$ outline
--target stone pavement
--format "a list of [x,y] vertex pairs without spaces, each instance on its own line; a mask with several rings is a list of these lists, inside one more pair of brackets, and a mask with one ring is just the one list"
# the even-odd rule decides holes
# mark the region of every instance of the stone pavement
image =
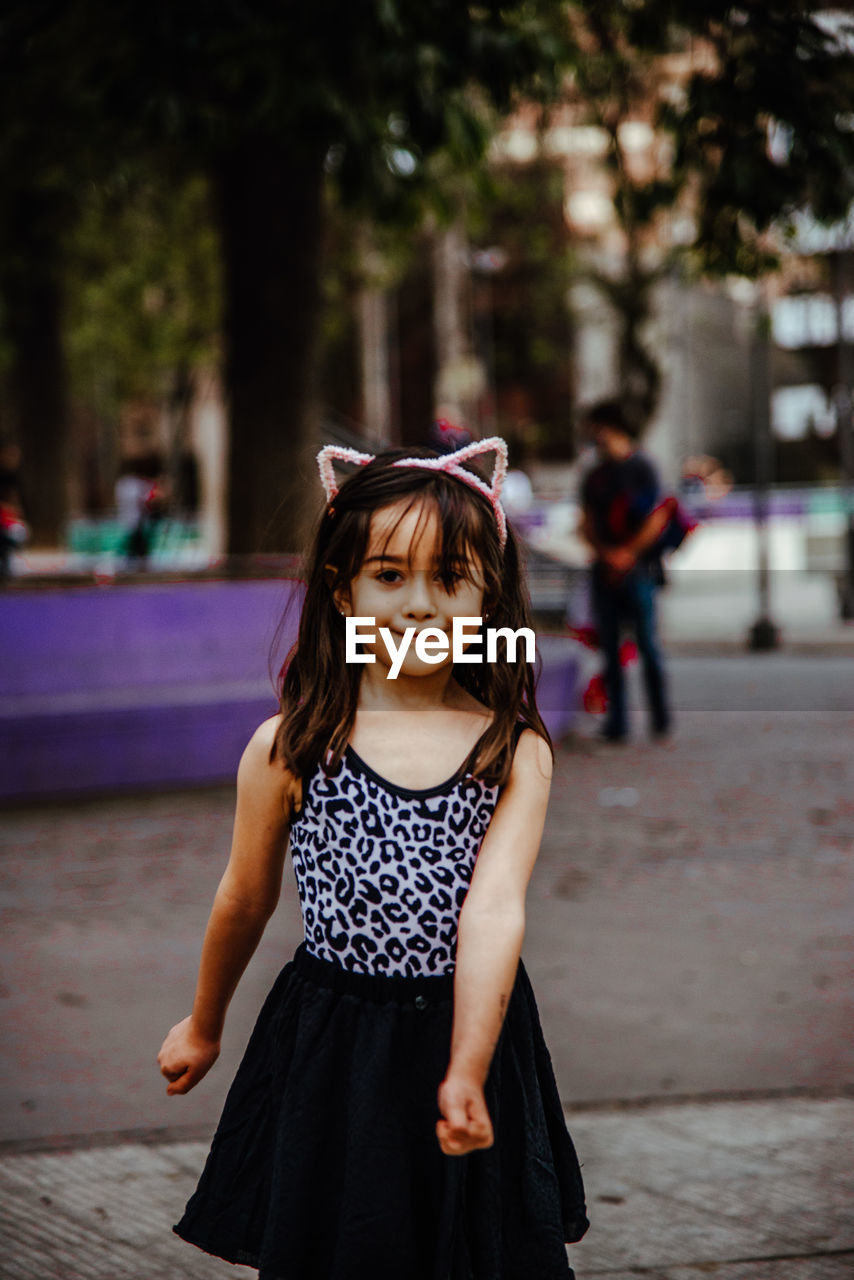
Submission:
[[[584,1168],[592,1227],[586,1239],[569,1252],[579,1280],[628,1280],[639,1275],[651,1280],[847,1280],[854,1272],[854,1170],[850,1157],[854,1098],[810,1099],[793,1097],[754,1101],[682,1104],[579,1112],[568,1117]],[[191,1190],[207,1149],[205,1141],[150,1136],[145,1140],[121,1140],[58,1151],[0,1151],[0,1274],[6,1280],[213,1280],[258,1274],[211,1258],[174,1237],[169,1230]]]

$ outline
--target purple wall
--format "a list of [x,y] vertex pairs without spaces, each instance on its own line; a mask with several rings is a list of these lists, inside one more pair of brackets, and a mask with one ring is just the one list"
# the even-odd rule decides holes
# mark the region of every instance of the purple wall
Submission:
[[243,746],[260,721],[277,710],[270,670],[276,630],[283,616],[288,618],[271,666],[277,670],[296,631],[295,583],[288,581],[234,581],[230,580],[63,588],[5,593],[0,602],[0,721],[7,757],[0,783],[1,799],[226,781],[234,777]]
[[32,696],[159,686],[165,687],[267,677],[269,651],[279,621],[292,600],[295,584],[290,581],[221,581],[75,587],[5,593],[0,601],[0,695],[28,694]]
[[[232,781],[242,750],[257,725],[277,709],[270,670],[278,670],[296,633],[300,588],[290,580],[227,580],[10,591],[0,597],[0,723],[5,759],[0,782],[0,799],[7,802],[46,796]],[[574,714],[576,669],[571,642],[543,636],[540,703],[549,728],[556,736],[567,730]],[[274,645],[281,618],[286,624]]]

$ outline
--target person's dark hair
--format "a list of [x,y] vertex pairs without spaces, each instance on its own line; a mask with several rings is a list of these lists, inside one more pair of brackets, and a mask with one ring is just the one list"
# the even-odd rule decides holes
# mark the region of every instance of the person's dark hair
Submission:
[[586,409],[581,416],[584,426],[589,430],[601,427],[609,427],[637,441],[642,432],[642,424],[640,415],[618,397],[599,401]]
[[158,451],[150,450],[141,454],[127,455],[121,459],[118,472],[119,476],[132,475],[143,479],[156,480],[162,475],[164,468],[163,460]]
[[[347,585],[357,576],[367,550],[371,520],[375,512],[398,502],[406,503],[402,515],[421,504],[438,517],[441,541],[439,571],[449,584],[460,574],[470,578],[472,556],[480,561],[484,578],[484,610],[489,626],[518,629],[531,623],[518,545],[511,529],[502,553],[494,511],[486,497],[445,472],[389,465],[403,457],[437,457],[433,449],[389,449],[345,479],[331,505],[322,514],[305,567],[305,592],[297,640],[284,667],[280,698],[282,720],[272,752],[299,777],[308,777],[321,762],[331,772],[338,767],[355,720],[361,666],[345,663],[345,624],[332,595],[336,586]],[[508,663],[505,646],[500,645],[496,663],[458,664],[453,673],[459,684],[493,712],[493,718],[472,753],[474,773],[489,785],[505,783],[510,773],[517,721],[532,728],[551,745],[548,733],[536,706],[534,669],[527,662]]]

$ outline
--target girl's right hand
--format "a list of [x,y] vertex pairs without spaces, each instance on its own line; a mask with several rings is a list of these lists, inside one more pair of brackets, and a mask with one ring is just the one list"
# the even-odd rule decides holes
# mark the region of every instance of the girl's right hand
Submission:
[[161,1073],[169,1082],[166,1092],[170,1095],[187,1093],[199,1082],[214,1064],[220,1052],[220,1043],[200,1036],[195,1029],[191,1015],[172,1027],[165,1039],[157,1058]]

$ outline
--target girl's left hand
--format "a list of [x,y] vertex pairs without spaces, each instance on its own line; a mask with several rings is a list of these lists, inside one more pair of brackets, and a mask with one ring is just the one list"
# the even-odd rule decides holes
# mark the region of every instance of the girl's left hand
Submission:
[[436,1126],[437,1135],[441,1149],[445,1155],[461,1156],[471,1151],[491,1147],[494,1140],[493,1130],[482,1088],[474,1082],[448,1076],[439,1088],[438,1100],[441,1117]]
[[157,1059],[162,1074],[169,1082],[166,1092],[170,1096],[187,1093],[199,1082],[215,1063],[220,1051],[219,1042],[205,1039],[195,1031],[192,1016],[173,1026],[163,1043]]

